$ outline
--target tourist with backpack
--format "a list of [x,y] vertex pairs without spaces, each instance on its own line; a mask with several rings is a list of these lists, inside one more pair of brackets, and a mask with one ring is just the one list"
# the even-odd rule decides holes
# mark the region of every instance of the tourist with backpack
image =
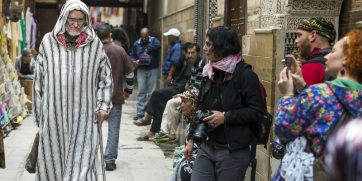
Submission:
[[[191,178],[192,181],[208,180],[229,181],[239,181],[244,179],[246,170],[250,162],[251,156],[250,145],[256,144],[255,128],[258,121],[264,116],[264,103],[260,87],[260,83],[257,75],[252,71],[251,66],[245,63],[240,54],[241,46],[236,32],[230,28],[225,26],[221,26],[210,29],[206,35],[206,40],[203,48],[205,56],[210,61],[203,67],[203,77],[198,96],[196,116],[190,123],[190,127],[187,139],[188,141],[185,150],[185,158],[191,159],[192,147],[194,143],[200,144],[200,148],[193,166]],[[234,80],[238,80],[236,85]]]
[[294,97],[294,79],[299,75],[294,75],[285,68],[281,71],[278,86],[282,96],[277,105],[274,125],[276,134],[282,143],[286,143],[286,153],[283,158],[279,168],[272,180],[302,180],[327,180],[324,164],[325,146],[329,137],[338,127],[338,123],[347,121],[351,118],[362,117],[362,34],[362,30],[352,30],[347,36],[338,41],[334,46],[331,52],[325,56],[326,62],[326,72],[331,75],[337,77],[335,80],[310,86],[302,91],[298,97]]

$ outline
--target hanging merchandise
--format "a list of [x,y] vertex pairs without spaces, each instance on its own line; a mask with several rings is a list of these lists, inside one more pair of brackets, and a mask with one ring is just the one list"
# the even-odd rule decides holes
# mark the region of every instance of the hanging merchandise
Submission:
[[[23,42],[25,39],[26,45],[26,47],[30,49],[35,49],[36,37],[36,31],[37,29],[35,20],[31,11],[30,13],[30,8],[28,7],[25,13],[25,33],[23,30]],[[24,36],[25,34],[25,38]]]
[[21,13],[21,17],[19,22],[20,26],[21,36],[22,34],[20,42],[20,50],[24,50],[22,49],[26,48],[26,35],[25,37],[26,30],[24,17],[24,13]]
[[15,124],[22,120],[27,115],[28,111],[26,103],[27,103],[27,98],[23,88],[21,87],[13,61],[9,57],[5,35],[3,32],[0,32],[0,74],[2,75],[0,79],[0,104],[1,102],[0,109],[0,124],[5,133],[6,134],[13,128]]

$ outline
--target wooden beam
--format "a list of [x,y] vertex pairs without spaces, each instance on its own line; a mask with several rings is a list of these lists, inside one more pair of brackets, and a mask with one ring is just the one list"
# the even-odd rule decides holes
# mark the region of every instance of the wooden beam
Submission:
[[107,7],[115,7],[132,8],[143,8],[143,3],[141,2],[120,2],[116,0],[83,0],[83,2],[89,6]]

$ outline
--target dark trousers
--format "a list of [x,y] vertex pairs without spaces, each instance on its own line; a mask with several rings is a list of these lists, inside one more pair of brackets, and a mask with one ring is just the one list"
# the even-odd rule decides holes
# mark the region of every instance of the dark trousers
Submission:
[[191,181],[240,181],[244,180],[245,174],[250,161],[250,149],[237,150],[230,152],[226,146],[220,146],[212,144],[207,144],[203,143],[198,151],[196,159],[194,163],[192,172]]
[[160,130],[162,119],[163,112],[167,103],[167,101],[171,99],[174,95],[181,93],[184,89],[182,87],[178,87],[172,86],[173,87],[168,87],[156,90],[153,92],[145,108],[145,110],[148,114],[153,116],[153,119],[150,131],[156,133],[160,131]]

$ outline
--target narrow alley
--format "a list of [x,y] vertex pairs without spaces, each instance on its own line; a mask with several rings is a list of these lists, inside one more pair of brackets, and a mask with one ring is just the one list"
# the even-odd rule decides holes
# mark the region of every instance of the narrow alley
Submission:
[[[172,156],[165,156],[163,151],[154,142],[142,142],[136,141],[136,137],[145,132],[147,127],[141,127],[135,126],[132,122],[132,117],[135,110],[135,96],[137,93],[136,91],[126,102],[123,107],[122,121],[120,130],[118,159],[116,161],[117,169],[113,171],[106,171],[106,175],[107,181],[167,181],[172,171]],[[24,181],[35,180],[35,174],[29,174],[24,167],[27,155],[30,151],[37,129],[30,114],[26,119],[22,121],[20,126],[15,130],[11,131],[7,138],[4,139],[6,154],[6,169],[0,169],[0,181]],[[107,138],[108,123],[106,122],[103,127],[103,142],[105,146]],[[99,180],[102,180],[102,172],[99,166],[100,162],[100,157],[98,157],[97,164],[97,172],[99,176]]]

